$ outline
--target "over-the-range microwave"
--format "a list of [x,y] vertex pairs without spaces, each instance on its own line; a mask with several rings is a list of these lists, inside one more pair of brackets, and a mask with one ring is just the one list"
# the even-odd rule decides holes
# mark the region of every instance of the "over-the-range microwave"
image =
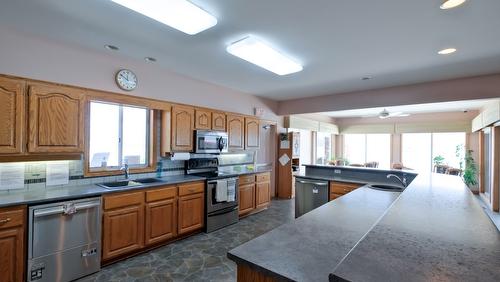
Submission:
[[195,153],[211,153],[215,154],[228,152],[228,134],[225,132],[218,131],[200,130],[195,131]]

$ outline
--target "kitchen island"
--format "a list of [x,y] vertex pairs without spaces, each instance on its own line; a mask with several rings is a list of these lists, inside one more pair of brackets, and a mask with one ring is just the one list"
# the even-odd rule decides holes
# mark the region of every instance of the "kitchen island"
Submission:
[[[403,193],[374,190],[365,186],[326,204],[289,223],[275,229],[230,251],[227,256],[238,264],[238,281],[251,281],[257,278],[269,281],[343,281],[421,281],[436,280],[459,281],[499,281],[500,273],[498,266],[500,259],[500,234],[475,201],[472,194],[459,177],[439,174],[421,174],[414,179]],[[306,174],[301,176],[317,179],[329,178],[324,174],[308,175],[306,168]],[[336,167],[321,167],[325,170],[332,169],[331,180],[338,180],[333,173]],[[387,174],[387,170],[377,170],[382,174]]]

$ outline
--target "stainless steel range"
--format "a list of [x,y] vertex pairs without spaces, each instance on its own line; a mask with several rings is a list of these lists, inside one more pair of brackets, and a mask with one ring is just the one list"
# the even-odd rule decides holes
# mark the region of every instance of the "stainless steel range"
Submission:
[[238,201],[239,197],[238,192],[238,178],[233,176],[225,175],[218,172],[218,159],[215,157],[206,157],[187,160],[186,174],[202,176],[207,178],[206,189],[206,203],[205,218],[206,226],[205,231],[208,233],[237,222],[239,217],[238,212]]
[[27,281],[48,282],[60,282],[71,281],[100,270],[101,227],[101,198],[90,198],[29,207],[28,261]]

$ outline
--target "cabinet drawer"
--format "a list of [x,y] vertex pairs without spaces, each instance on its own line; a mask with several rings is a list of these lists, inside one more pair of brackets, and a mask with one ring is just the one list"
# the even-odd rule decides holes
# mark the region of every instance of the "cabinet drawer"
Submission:
[[250,174],[252,175],[243,175],[239,177],[239,185],[242,185],[251,184],[255,182],[255,174]]
[[183,196],[193,194],[199,193],[203,193],[204,191],[204,182],[198,182],[196,183],[180,185],[179,188],[179,196]]
[[259,182],[266,182],[270,181],[270,173],[268,172],[264,173],[261,173],[256,175],[256,181]]
[[24,222],[25,214],[25,208],[9,208],[7,209],[0,209],[0,229],[13,227],[18,226],[22,226]]
[[330,193],[337,194],[345,194],[351,192],[356,189],[362,186],[363,185],[357,184],[348,183],[334,182],[330,182]]
[[176,196],[177,192],[177,187],[175,186],[171,186],[169,187],[165,187],[157,189],[146,191],[146,202],[150,202],[173,198]]
[[106,210],[129,206],[142,204],[144,200],[144,192],[140,191],[142,192],[136,192],[116,194],[116,195],[105,196],[104,199],[104,209]]

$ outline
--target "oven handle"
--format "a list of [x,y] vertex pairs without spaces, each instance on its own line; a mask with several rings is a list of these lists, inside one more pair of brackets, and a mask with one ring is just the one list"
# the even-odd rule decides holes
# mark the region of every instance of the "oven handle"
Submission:
[[238,209],[238,205],[235,206],[231,207],[230,207],[208,214],[208,216],[213,216],[227,213],[235,210]]
[[[56,207],[45,209],[39,210],[35,210],[34,213],[34,217],[40,217],[52,215],[57,214],[63,214],[64,212],[64,206],[56,206]],[[91,208],[98,207],[100,206],[100,202],[95,202],[93,203],[88,203],[76,204],[75,207],[75,213],[81,210],[89,209]]]

